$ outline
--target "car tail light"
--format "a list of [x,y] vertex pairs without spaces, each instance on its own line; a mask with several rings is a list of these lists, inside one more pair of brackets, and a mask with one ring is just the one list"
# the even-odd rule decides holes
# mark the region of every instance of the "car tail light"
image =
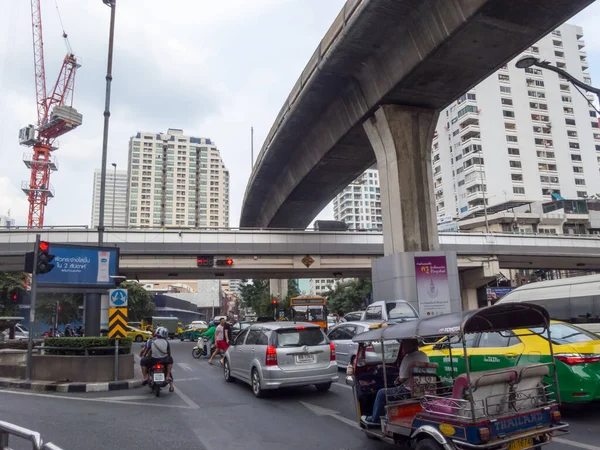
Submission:
[[296,330],[303,330],[307,328],[304,326],[296,326]]
[[551,418],[552,422],[558,423],[561,422],[561,415],[560,411],[556,410],[551,412]]
[[584,354],[571,353],[567,354],[559,354],[555,355],[555,358],[568,365],[574,365],[590,363],[595,363],[600,362],[600,355],[594,354]]
[[267,347],[266,356],[266,366],[274,366],[278,365],[276,348],[273,346],[269,346]]
[[335,361],[336,359],[336,354],[335,345],[332,343],[330,343],[330,361]]
[[489,440],[491,435],[490,430],[488,427],[482,427],[478,429],[478,431],[479,437],[481,441],[487,441]]
[[157,370],[161,370],[162,369],[162,365],[161,364],[157,364],[153,367]]

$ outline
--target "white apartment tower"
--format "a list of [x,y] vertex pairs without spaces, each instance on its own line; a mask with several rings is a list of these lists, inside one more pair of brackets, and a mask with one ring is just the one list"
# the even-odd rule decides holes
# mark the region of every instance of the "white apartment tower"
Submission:
[[[128,179],[128,174],[127,170],[113,170],[109,167],[106,172],[105,196],[104,209],[104,225],[107,227],[127,227],[127,203]],[[92,227],[97,227],[99,223],[101,176],[101,169],[95,169],[93,182],[94,184],[91,219]],[[113,214],[113,204],[114,206],[114,217]]]
[[446,216],[461,217],[482,209],[486,197],[488,206],[509,202],[527,201],[542,202],[564,198],[568,199],[583,198],[600,192],[600,134],[596,113],[588,102],[596,100],[592,94],[582,95],[565,79],[553,72],[533,67],[523,70],[515,67],[515,62],[524,55],[531,55],[564,69],[578,79],[586,83],[591,83],[581,27],[564,24],[441,111],[432,145],[432,157],[434,185],[438,218]]
[[130,226],[157,228],[184,227],[198,228],[203,227],[229,227],[229,172],[225,167],[217,147],[210,139],[186,136],[178,129],[170,129],[165,133],[139,132],[129,140],[129,199],[128,222]]
[[379,174],[377,168],[370,168],[362,174],[342,191],[336,195],[333,201],[334,220],[343,221],[348,224],[349,229],[365,229],[382,230],[382,223],[381,206],[379,180]]

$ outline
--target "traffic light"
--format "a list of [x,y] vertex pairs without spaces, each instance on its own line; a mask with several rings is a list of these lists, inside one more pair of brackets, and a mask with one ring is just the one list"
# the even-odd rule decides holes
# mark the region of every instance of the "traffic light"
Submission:
[[36,274],[44,274],[50,272],[54,268],[54,264],[50,264],[55,257],[55,255],[49,254],[50,246],[48,242],[44,241],[40,241],[38,251],[37,269]]
[[200,267],[213,267],[214,263],[214,257],[212,256],[201,255],[197,257],[197,266]]
[[273,299],[272,302],[272,304],[275,308],[278,304],[278,300],[277,299]]
[[21,303],[22,296],[22,292],[19,290],[14,290],[16,291],[12,291],[9,295],[9,299],[12,303],[17,304]]
[[233,264],[233,259],[219,259],[217,260],[216,261],[216,265],[219,266],[232,266]]

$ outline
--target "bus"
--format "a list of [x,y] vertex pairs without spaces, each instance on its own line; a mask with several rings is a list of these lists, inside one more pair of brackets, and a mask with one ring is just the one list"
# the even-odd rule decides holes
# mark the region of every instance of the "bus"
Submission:
[[321,296],[298,296],[290,299],[291,320],[296,321],[307,322],[317,324],[325,330],[327,330],[327,317],[328,313],[326,305],[326,298]]
[[600,333],[600,275],[588,275],[577,277],[537,282],[524,285],[507,294],[495,303],[529,302],[541,305],[547,309],[552,319],[568,322],[595,333]]

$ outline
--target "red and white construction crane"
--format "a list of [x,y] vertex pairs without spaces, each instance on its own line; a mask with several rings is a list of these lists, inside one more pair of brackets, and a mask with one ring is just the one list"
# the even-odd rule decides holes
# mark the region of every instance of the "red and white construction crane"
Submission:
[[68,43],[67,34],[63,31],[63,37],[67,45],[67,54],[63,61],[58,78],[51,92],[47,91],[46,84],[40,0],[31,0],[31,10],[37,110],[37,124],[28,126],[20,130],[19,139],[21,145],[33,147],[33,154],[26,154],[23,159],[26,166],[31,169],[30,180],[22,182],[22,189],[28,197],[29,205],[28,228],[42,228],[44,221],[44,212],[49,198],[54,197],[54,191],[50,184],[50,173],[57,170],[57,163],[51,152],[57,149],[55,139],[82,124],[82,116],[72,106],[73,91],[76,71],[80,66]]

